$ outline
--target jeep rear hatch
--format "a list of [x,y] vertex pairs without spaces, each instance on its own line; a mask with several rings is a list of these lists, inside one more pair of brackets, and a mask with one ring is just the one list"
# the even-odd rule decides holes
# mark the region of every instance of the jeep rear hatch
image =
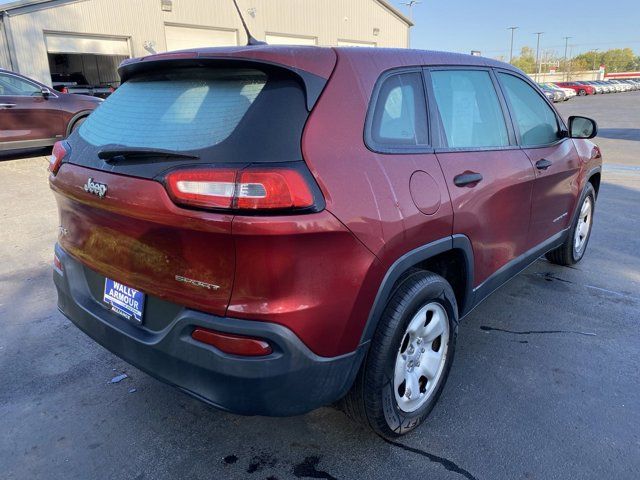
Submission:
[[60,215],[60,246],[99,274],[150,294],[193,308],[221,315],[225,314],[234,279],[235,249],[231,231],[233,215],[238,208],[268,213],[316,211],[322,207],[320,193],[302,159],[301,134],[310,111],[308,83],[326,79],[283,66],[247,59],[190,59],[158,56],[158,61],[135,62],[121,70],[124,82],[56,152],[60,158],[50,179],[58,204]]

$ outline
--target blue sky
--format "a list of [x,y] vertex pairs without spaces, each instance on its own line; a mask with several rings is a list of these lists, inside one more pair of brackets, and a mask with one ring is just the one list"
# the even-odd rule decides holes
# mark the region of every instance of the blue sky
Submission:
[[[508,57],[510,42],[509,26],[517,26],[514,43],[514,56],[524,44],[536,48],[536,32],[544,32],[541,38],[541,50],[552,49],[564,54],[564,36],[570,36],[569,44],[575,54],[595,48],[603,49],[629,47],[640,55],[640,0],[585,0],[560,2],[547,0],[526,1],[471,0],[425,0],[413,8],[414,23],[411,42],[411,47],[468,53],[472,50],[480,50],[484,56],[495,57],[502,55]],[[392,0],[393,4],[406,14],[408,10],[403,4],[409,0]]]

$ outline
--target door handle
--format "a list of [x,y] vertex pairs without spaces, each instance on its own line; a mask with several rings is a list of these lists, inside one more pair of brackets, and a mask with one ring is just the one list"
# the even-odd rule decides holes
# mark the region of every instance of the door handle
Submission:
[[545,170],[549,168],[552,164],[552,162],[548,160],[544,159],[540,159],[542,160],[537,161],[535,165],[538,170]]
[[483,177],[480,173],[472,172],[465,172],[454,177],[454,184],[459,187],[466,186],[466,185],[475,184],[481,181]]
[[5,103],[0,103],[0,108],[11,108],[15,106],[15,104]]

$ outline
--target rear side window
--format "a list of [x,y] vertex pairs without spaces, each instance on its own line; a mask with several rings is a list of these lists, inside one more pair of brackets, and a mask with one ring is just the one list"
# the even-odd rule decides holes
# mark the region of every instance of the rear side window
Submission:
[[546,145],[559,140],[559,128],[556,116],[552,109],[528,83],[510,74],[498,73],[500,80],[513,111],[514,121],[520,133],[522,146],[533,146]]
[[479,148],[502,147],[509,145],[508,133],[503,113],[492,81],[489,72],[481,70],[435,70],[430,73],[434,92],[448,148]]
[[428,144],[427,113],[423,82],[421,72],[406,72],[392,75],[384,80],[379,89],[375,101],[369,133],[369,141],[374,148],[391,149],[400,149],[408,147],[424,146]]
[[193,150],[216,145],[227,139],[236,128],[265,86],[268,76],[257,70],[218,70],[170,73],[161,75],[139,77],[126,82],[109,97],[81,126],[80,135],[89,143],[96,146],[115,144],[121,146],[158,148],[178,151]]

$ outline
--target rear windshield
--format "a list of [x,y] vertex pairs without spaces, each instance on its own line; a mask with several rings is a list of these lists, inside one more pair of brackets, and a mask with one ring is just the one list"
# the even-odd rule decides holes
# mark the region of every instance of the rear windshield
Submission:
[[135,76],[123,84],[87,118],[79,130],[79,135],[87,147],[96,151],[121,147],[142,148],[197,153],[202,160],[228,162],[242,161],[247,162],[288,161],[301,159],[300,144],[302,131],[308,115],[304,89],[298,78],[285,69],[269,68],[262,70],[247,68],[199,68],[176,69]]
[[129,147],[148,147],[181,151],[199,149],[218,144],[228,138],[240,122],[265,86],[267,78],[264,73],[253,70],[204,70],[196,72],[177,72],[160,76],[143,76],[127,82],[112,94],[109,98],[81,127],[80,134],[87,142],[97,146],[116,144]]

